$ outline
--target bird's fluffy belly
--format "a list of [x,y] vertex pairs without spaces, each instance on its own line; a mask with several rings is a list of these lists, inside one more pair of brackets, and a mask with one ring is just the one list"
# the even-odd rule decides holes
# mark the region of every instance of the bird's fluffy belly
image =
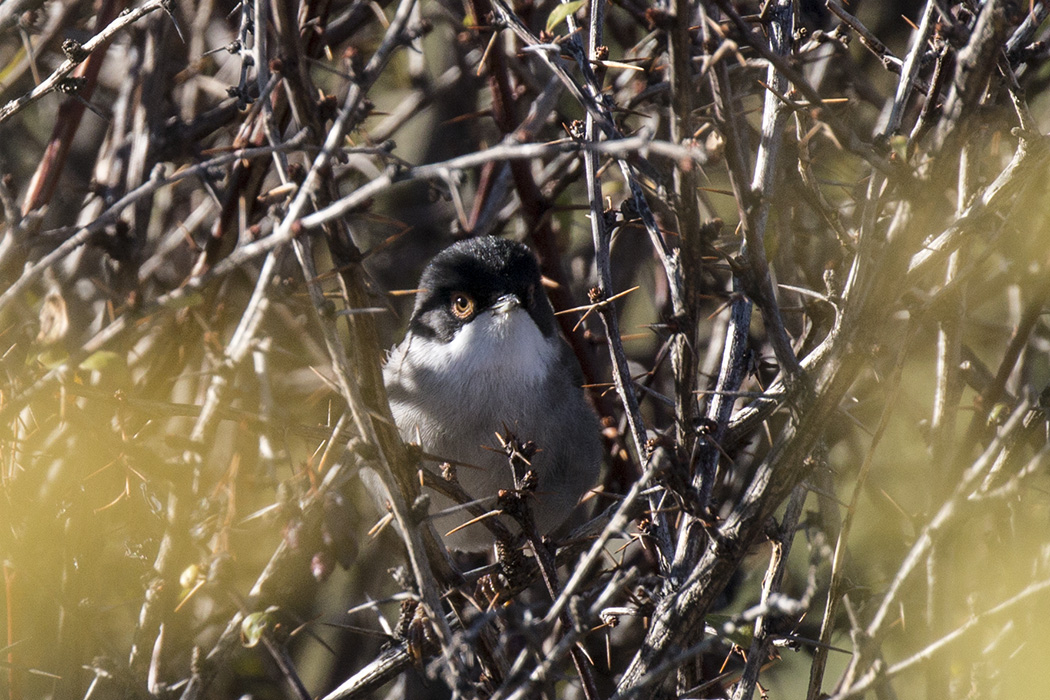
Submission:
[[[496,435],[534,442],[539,450],[530,460],[540,484],[532,504],[538,522],[561,524],[572,509],[581,491],[593,482],[600,457],[597,421],[565,366],[559,337],[544,337],[526,312],[517,308],[505,314],[484,312],[445,344],[429,338],[411,337],[395,348],[383,369],[393,415],[404,440],[419,443],[426,452],[440,459],[463,463],[456,468],[460,485],[474,498],[493,498],[483,506],[491,509],[499,489],[513,488],[513,477]],[[491,544],[491,537],[483,526],[474,525],[445,540],[456,549],[479,550]],[[435,520],[436,529],[442,534],[471,518],[462,511]],[[454,505],[449,500],[432,493],[432,513]]]

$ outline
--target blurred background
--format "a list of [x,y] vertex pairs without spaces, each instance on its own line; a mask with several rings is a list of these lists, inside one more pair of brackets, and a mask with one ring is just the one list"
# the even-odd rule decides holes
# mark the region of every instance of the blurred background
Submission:
[[[538,253],[556,310],[585,306],[597,275],[583,157],[563,147],[586,110],[509,29],[497,33],[488,0],[237,2],[206,0],[151,4],[47,93],[12,108],[128,9],[123,0],[8,0],[0,5],[0,234],[0,601],[0,696],[8,698],[153,697],[321,697],[392,644],[408,573],[396,528],[370,532],[384,515],[358,476],[375,452],[350,421],[329,342],[337,337],[370,401],[382,352],[401,339],[421,269],[438,250],[465,236],[495,234],[525,241]],[[865,629],[902,576],[878,639],[882,669],[905,665],[857,695],[910,698],[1043,697],[1050,646],[1041,630],[1050,616],[1050,482],[1046,462],[1050,335],[1045,158],[991,204],[971,211],[1025,147],[1040,155],[1050,123],[1045,3],[853,1],[845,17],[820,2],[793,3],[792,62],[825,103],[793,90],[772,192],[764,238],[786,329],[800,358],[815,350],[832,328],[861,240],[896,231],[895,217],[915,217],[913,255],[952,225],[963,232],[954,254],[913,275],[886,263],[884,314],[851,350],[850,381],[817,440],[781,591],[809,611],[776,619],[755,697],[812,698],[848,691],[847,668]],[[697,417],[717,376],[741,252],[741,218],[751,207],[731,175],[755,167],[769,64],[750,44],[769,34],[764,2],[649,3],[615,0],[604,6],[608,62],[594,64],[622,135],[644,133],[668,147],[627,153],[670,250],[700,241],[687,280]],[[676,378],[667,354],[678,327],[665,268],[630,207],[630,190],[612,158],[602,157],[601,192],[605,211],[621,213],[611,244],[612,292],[638,287],[615,306],[650,437],[674,439]],[[611,376],[608,339],[596,315],[560,315],[606,429],[607,460],[594,513],[615,502],[641,470]],[[699,657],[703,685],[681,697],[730,697],[751,640],[719,628],[759,602],[772,545],[762,536],[750,543],[706,621],[719,631]],[[279,232],[329,131],[356,89],[363,94],[307,205],[317,209],[368,191],[339,217],[259,254],[250,247]],[[726,448],[710,509],[726,518],[794,415],[787,404]],[[646,607],[633,597],[638,613],[614,629],[596,627],[584,640],[603,697],[610,696],[647,630]],[[513,10],[540,42],[567,41],[590,18],[587,5],[527,0]],[[984,12],[995,12],[992,48],[978,57],[988,77],[958,117],[942,112]],[[660,590],[660,572],[633,525],[609,545],[609,567],[636,570],[643,595]],[[749,332],[751,366],[738,409],[779,376],[767,329],[756,311]],[[438,660],[413,664],[374,697],[448,697]],[[894,134],[881,132],[925,15],[913,91]],[[512,621],[543,614],[544,597],[534,590],[503,613]],[[553,698],[580,696],[569,672],[535,691]],[[534,159],[511,159],[507,146],[519,143],[556,144]],[[675,41],[685,41],[687,76],[676,79],[670,66]],[[814,649],[830,647],[822,682],[813,689]],[[831,576],[844,518],[852,525]],[[840,601],[822,633],[827,596]],[[873,195],[868,186],[887,171],[890,182]],[[713,93],[716,72],[733,94]]]

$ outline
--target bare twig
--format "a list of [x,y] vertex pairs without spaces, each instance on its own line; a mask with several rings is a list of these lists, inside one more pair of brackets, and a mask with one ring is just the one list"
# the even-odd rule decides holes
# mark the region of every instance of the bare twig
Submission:
[[148,0],[137,8],[116,18],[97,34],[82,45],[77,46],[73,56],[67,58],[47,78],[28,93],[0,107],[0,125],[23,109],[43,96],[60,88],[73,70],[94,51],[108,42],[121,30],[149,14],[168,5],[172,0]]

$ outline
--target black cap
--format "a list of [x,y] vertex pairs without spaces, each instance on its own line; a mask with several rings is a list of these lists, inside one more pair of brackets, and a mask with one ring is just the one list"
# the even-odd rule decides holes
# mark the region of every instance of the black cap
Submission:
[[549,336],[557,330],[553,310],[541,286],[540,268],[532,252],[523,244],[487,235],[458,242],[439,253],[424,270],[418,286],[422,290],[418,294],[409,327],[410,332],[421,337],[432,337],[443,342],[451,341],[457,330],[474,318],[463,319],[451,312],[456,293],[468,295],[476,306],[475,315],[492,307],[500,298],[510,294],[515,295],[545,336]]

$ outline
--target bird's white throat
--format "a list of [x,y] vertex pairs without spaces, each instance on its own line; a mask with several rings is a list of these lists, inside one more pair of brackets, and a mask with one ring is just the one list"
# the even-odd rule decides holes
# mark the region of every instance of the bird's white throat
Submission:
[[[440,376],[461,381],[478,381],[500,384],[504,390],[512,386],[528,385],[543,380],[557,359],[557,338],[544,336],[526,310],[515,304],[501,304],[482,312],[469,323],[460,328],[450,342],[443,343],[430,338],[410,337],[404,343],[412,343],[412,359],[415,369],[433,372],[435,376]],[[406,353],[398,353],[402,357],[391,357],[392,362],[404,360]]]

